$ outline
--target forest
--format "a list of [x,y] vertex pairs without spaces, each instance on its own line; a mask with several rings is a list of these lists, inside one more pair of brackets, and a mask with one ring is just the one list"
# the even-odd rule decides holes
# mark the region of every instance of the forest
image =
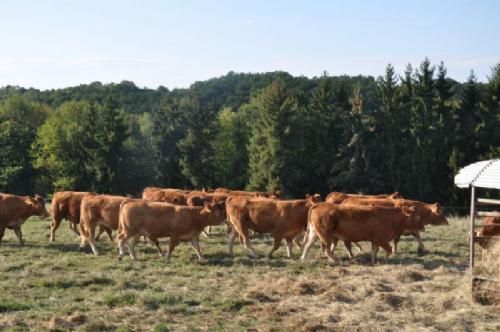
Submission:
[[10,86],[0,87],[0,191],[18,194],[50,194],[60,190],[86,190],[102,193],[139,194],[145,186],[189,188],[214,188],[219,186],[266,191],[281,190],[286,197],[300,197],[307,193],[326,193],[333,191],[368,193],[399,192],[406,197],[453,206],[464,206],[466,194],[454,188],[453,177],[459,168],[479,159],[500,158],[500,63],[494,66],[486,82],[479,82],[472,71],[466,82],[458,82],[449,77],[444,63],[435,65],[425,58],[417,67],[408,65],[403,73],[396,73],[393,66],[387,65],[384,75],[377,78],[370,76],[331,76],[326,72],[319,77],[295,77],[285,72],[253,73],[229,73],[224,76],[194,83],[188,89],[141,88],[129,81],[105,84],[99,82],[61,89],[47,90]]

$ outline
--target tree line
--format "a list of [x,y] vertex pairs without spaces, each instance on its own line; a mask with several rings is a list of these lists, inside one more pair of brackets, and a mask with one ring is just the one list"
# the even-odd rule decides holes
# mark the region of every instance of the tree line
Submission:
[[426,58],[416,69],[408,65],[404,73],[398,75],[390,64],[382,77],[346,76],[294,77],[284,72],[256,74],[230,73],[224,76],[193,84],[187,89],[143,89],[128,81],[104,85],[98,82],[64,89],[42,91],[9,86],[0,89],[0,191],[22,194],[38,193],[49,194],[59,190],[88,190],[103,193],[139,193],[146,186],[190,188],[226,187],[265,191],[281,190],[289,197],[299,197],[307,193],[338,191],[369,193],[384,193],[398,191],[407,197],[451,205],[463,205],[466,197],[453,186],[453,178],[459,168],[480,159],[499,158],[500,152],[500,63],[493,67],[486,83],[478,82],[473,72],[464,84],[449,78],[444,64],[434,65]]

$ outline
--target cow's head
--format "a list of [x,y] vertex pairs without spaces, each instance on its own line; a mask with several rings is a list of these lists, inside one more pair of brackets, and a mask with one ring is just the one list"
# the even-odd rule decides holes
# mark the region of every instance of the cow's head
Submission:
[[402,208],[402,213],[406,216],[405,225],[404,229],[411,231],[417,231],[415,232],[425,231],[424,223],[422,217],[415,206],[411,206],[403,205]]
[[402,197],[400,193],[399,192],[395,192],[391,194],[390,193],[389,198],[394,199],[401,199]]
[[35,195],[35,197],[29,197],[29,201],[28,203],[30,206],[33,212],[33,214],[38,216],[42,219],[46,219],[50,216],[49,212],[46,210],[45,205],[45,201],[43,197],[38,195]]
[[208,213],[212,216],[213,216],[214,221],[210,221],[210,225],[218,225],[222,224],[226,221],[227,217],[226,213],[225,202],[223,201],[221,202],[204,202],[203,212],[204,211]]
[[425,223],[427,224],[436,225],[447,225],[449,224],[438,202],[433,204],[429,204],[425,207],[429,210],[429,212],[426,217]]
[[305,197],[309,204],[312,205],[316,203],[318,203],[322,201],[321,195],[317,193],[313,195],[307,194],[306,193]]

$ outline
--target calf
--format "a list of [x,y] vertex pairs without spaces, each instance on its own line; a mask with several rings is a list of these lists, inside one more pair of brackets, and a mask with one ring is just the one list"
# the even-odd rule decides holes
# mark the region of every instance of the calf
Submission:
[[271,258],[273,253],[279,248],[283,239],[287,240],[287,254],[290,259],[292,256],[292,241],[305,230],[307,223],[307,214],[310,207],[316,202],[320,201],[321,197],[317,194],[306,199],[290,200],[277,200],[265,198],[254,197],[234,196],[229,197],[226,202],[226,209],[229,220],[233,227],[228,239],[228,250],[231,257],[233,252],[233,244],[236,233],[241,238],[250,255],[253,257],[257,256],[252,247],[249,236],[249,230],[260,233],[271,233],[274,239],[274,245],[267,257]]
[[[487,217],[479,231],[475,232],[475,236],[477,237],[476,241],[483,249],[482,254],[482,258],[484,262],[487,252],[493,241],[492,237],[496,236],[500,236],[500,217]],[[496,226],[487,226],[489,225],[498,225]]]
[[80,247],[82,250],[88,240],[94,254],[98,256],[98,251],[96,247],[95,236],[95,231],[97,226],[104,226],[110,230],[117,230],[120,206],[122,202],[130,198],[120,196],[106,195],[96,195],[90,194],[84,196],[81,202],[80,215],[80,236],[81,240]]
[[127,201],[123,203],[120,211],[118,236],[117,236],[120,260],[125,254],[125,245],[126,243],[131,257],[134,261],[136,257],[134,249],[135,245],[140,235],[148,237],[156,246],[161,256],[164,255],[159,245],[158,239],[164,237],[170,237],[169,249],[166,258],[168,262],[174,249],[181,241],[190,241],[197,254],[199,260],[203,260],[199,245],[199,235],[206,226],[213,225],[218,225],[224,222],[226,219],[223,203],[207,203],[202,207],[196,207],[180,206],[167,203],[154,202],[150,202],[143,200],[135,200],[133,201]]
[[21,245],[25,244],[22,237],[21,225],[30,217],[35,215],[40,217],[42,219],[49,217],[49,214],[45,207],[45,202],[44,198],[38,195],[34,197],[24,196],[19,196],[8,194],[0,193],[0,245],[6,228],[13,229]]
[[352,242],[369,241],[372,243],[372,263],[375,263],[379,247],[385,248],[387,260],[392,250],[389,242],[402,234],[405,229],[413,229],[418,230],[423,228],[423,224],[415,218],[415,207],[410,207],[406,206],[400,207],[362,206],[339,205],[327,203],[320,203],[315,205],[310,209],[308,219],[308,229],[307,240],[302,254],[301,259],[305,259],[310,248],[317,236],[320,238],[324,252],[331,262],[334,262],[334,254],[330,246],[335,239],[339,239],[345,242],[349,248]]

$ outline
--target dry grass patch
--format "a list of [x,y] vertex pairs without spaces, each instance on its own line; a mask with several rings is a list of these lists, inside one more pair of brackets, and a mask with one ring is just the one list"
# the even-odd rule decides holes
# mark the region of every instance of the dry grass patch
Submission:
[[[29,220],[24,228],[26,247],[19,247],[14,235],[8,231],[0,250],[0,286],[2,290],[0,297],[0,330],[125,331],[283,331],[305,331],[358,330],[383,331],[402,330],[456,331],[500,330],[500,305],[483,306],[473,301],[470,290],[470,276],[467,271],[468,247],[466,240],[467,228],[465,220],[453,219],[450,226],[429,228],[423,235],[428,254],[423,257],[417,257],[415,241],[405,237],[400,244],[400,254],[374,266],[369,263],[369,244],[363,244],[365,251],[359,254],[357,262],[350,262],[342,249],[336,253],[341,263],[331,266],[323,257],[317,244],[306,262],[287,259],[284,247],[277,252],[274,259],[249,259],[241,245],[235,245],[235,255],[232,260],[226,256],[225,228],[219,228],[209,239],[201,238],[201,249],[208,261],[199,264],[192,248],[184,243],[179,246],[169,264],[155,254],[155,249],[149,244],[140,244],[137,249],[139,261],[133,263],[129,258],[119,262],[114,244],[105,239],[99,242],[102,253],[98,258],[78,251],[78,243],[68,229],[61,226],[56,244],[48,243],[48,224]],[[270,249],[272,238],[260,236],[255,239],[256,250],[262,255]]]

